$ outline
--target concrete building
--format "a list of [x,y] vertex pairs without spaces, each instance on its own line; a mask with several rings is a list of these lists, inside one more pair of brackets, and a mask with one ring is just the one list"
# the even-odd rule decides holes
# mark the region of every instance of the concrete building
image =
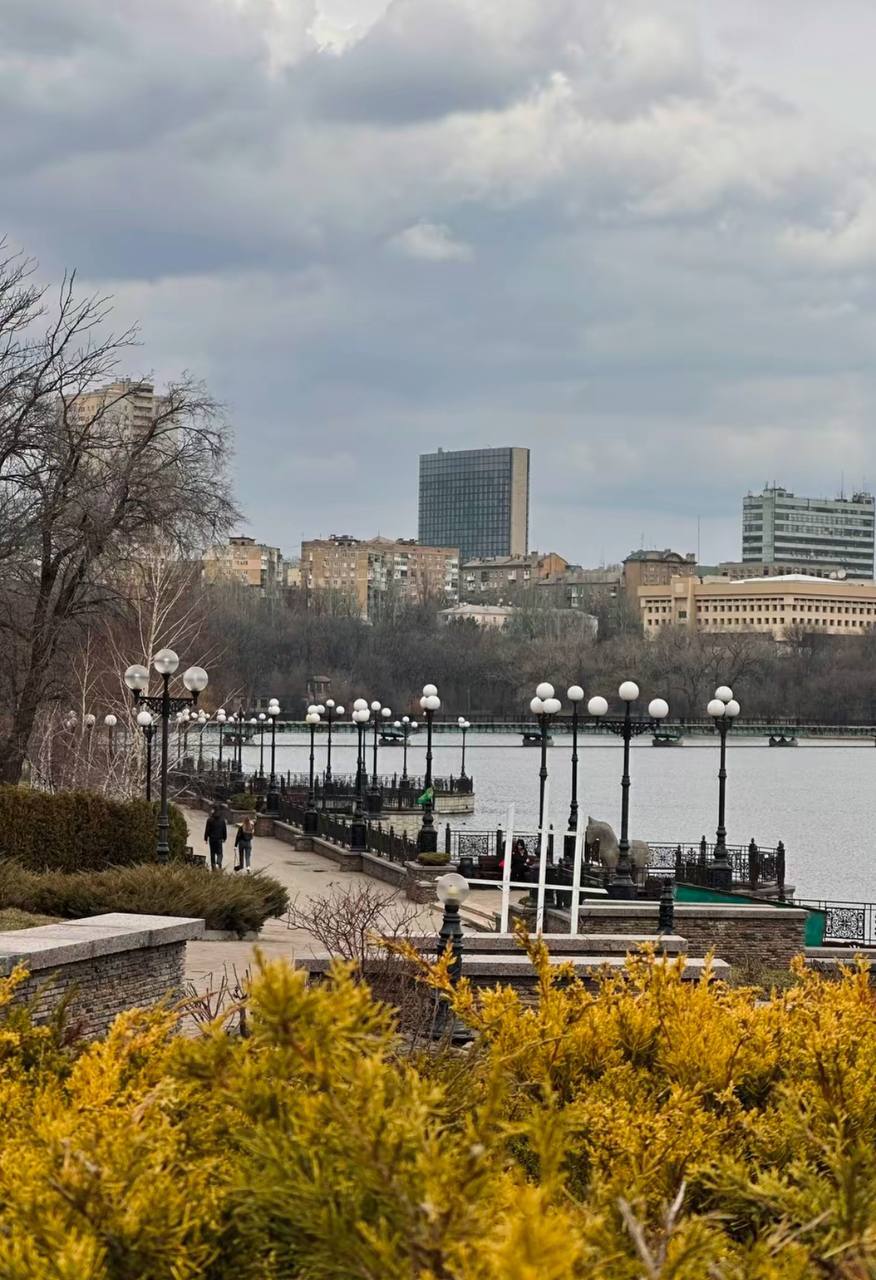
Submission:
[[394,540],[380,537],[369,540],[361,540],[345,535],[333,535],[327,539],[302,542],[300,568],[302,586],[309,594],[332,591],[354,604],[363,617],[372,617],[379,606],[395,600],[406,603],[421,603],[430,600],[457,600],[459,584],[459,553],[455,547],[425,546],[413,540]]
[[253,537],[238,535],[229,538],[227,544],[210,548],[203,558],[203,573],[206,581],[214,582],[222,579],[236,581],[267,593],[284,585],[283,558],[279,548],[257,543]]
[[463,564],[460,571],[460,599],[465,600],[476,600],[488,597],[498,603],[513,597],[528,588],[532,587],[545,578],[564,573],[567,567],[567,561],[556,553],[542,553],[534,552],[524,556],[506,556],[472,559]]
[[564,572],[550,575],[536,583],[538,597],[553,609],[578,609],[585,610],[605,605],[616,599],[623,588],[623,568],[619,565],[596,569],[583,569],[579,566],[568,566]]
[[624,587],[632,603],[637,601],[640,587],[647,586],[666,585],[676,576],[692,576],[697,572],[696,557],[693,553],[682,554],[671,550],[642,549],[633,552],[623,561],[623,577]]
[[761,633],[782,641],[791,627],[802,627],[833,635],[859,635],[876,624],[876,582],[869,583],[820,579],[800,573],[781,576],[741,580],[689,576],[673,578],[669,584],[639,588],[639,606],[645,636],[654,636],[665,626],[681,626],[702,632]]
[[156,415],[161,412],[166,402],[165,397],[155,396],[154,385],[127,379],[117,381],[105,387],[79,395],[71,407],[72,414],[81,422],[87,422],[103,414],[108,421],[121,423],[132,437],[141,432],[149,429]]
[[743,500],[742,559],[744,563],[760,564],[778,562],[798,566],[807,562],[834,563],[844,569],[849,577],[872,580],[874,576],[874,528],[876,524],[876,507],[873,496],[863,492],[855,493],[851,499],[802,498],[776,485],[757,495],[748,494]]
[[799,565],[787,562],[773,562],[760,564],[728,561],[713,566],[697,565],[697,575],[702,578],[711,577],[719,577],[734,580],[768,577],[784,576],[795,573],[818,578],[842,580],[849,576],[839,563],[826,563],[806,562]]
[[420,456],[418,541],[424,545],[458,547],[462,563],[477,558],[504,556],[521,557],[528,553],[529,493],[529,449],[510,447],[454,451],[439,450],[435,453]]
[[446,624],[463,621],[471,621],[482,627],[493,628],[502,628],[519,611],[516,607],[484,604],[463,603],[439,612],[439,619]]

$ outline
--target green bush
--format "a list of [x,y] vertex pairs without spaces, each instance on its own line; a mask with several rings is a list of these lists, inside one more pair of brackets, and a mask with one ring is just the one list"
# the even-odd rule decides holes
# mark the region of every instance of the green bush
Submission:
[[253,811],[257,808],[257,800],[256,796],[250,793],[237,793],[230,798],[227,803],[232,810],[238,811],[242,810]]
[[430,866],[434,867],[448,865],[450,860],[449,855],[443,852],[422,852],[417,857],[417,862],[424,866]]
[[[11,858],[30,869],[72,871],[99,869],[154,861],[158,803],[138,799],[127,801],[114,800],[95,792],[75,791],[51,793],[30,788],[0,785],[0,859]],[[182,812],[171,804],[169,838],[172,858],[182,858],[187,844],[187,826]]]
[[99,871],[67,873],[60,871],[33,872],[9,860],[0,863],[0,909],[14,908],[40,915],[71,919],[110,912],[122,912],[203,918],[209,929],[233,931],[240,935],[261,929],[266,920],[282,915],[288,907],[288,895],[280,883],[260,871],[248,876],[221,875],[183,864],[142,864]]

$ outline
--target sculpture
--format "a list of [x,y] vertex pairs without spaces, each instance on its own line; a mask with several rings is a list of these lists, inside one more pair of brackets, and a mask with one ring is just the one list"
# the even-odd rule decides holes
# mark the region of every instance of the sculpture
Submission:
[[[619,856],[618,840],[614,830],[609,823],[588,816],[588,821],[585,836],[586,845],[591,846],[598,841],[598,855],[603,866],[613,872],[617,864]],[[630,859],[633,869],[635,880],[640,881],[644,879],[643,873],[649,864],[650,854],[650,847],[647,842],[640,840],[630,840]]]

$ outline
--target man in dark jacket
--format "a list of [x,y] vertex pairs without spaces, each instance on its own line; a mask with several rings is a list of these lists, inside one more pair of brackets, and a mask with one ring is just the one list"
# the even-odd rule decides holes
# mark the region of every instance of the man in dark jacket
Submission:
[[227,828],[225,820],[217,805],[212,810],[206,822],[204,839],[209,845],[211,869],[222,869],[223,859],[223,844],[227,837]]

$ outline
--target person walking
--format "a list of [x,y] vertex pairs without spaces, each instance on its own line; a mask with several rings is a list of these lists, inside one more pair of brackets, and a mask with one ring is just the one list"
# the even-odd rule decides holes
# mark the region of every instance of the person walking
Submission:
[[253,839],[255,832],[255,821],[251,816],[247,816],[239,826],[235,841],[235,848],[237,852],[235,870],[250,872]]
[[221,870],[223,863],[223,846],[227,836],[227,825],[219,807],[214,806],[206,822],[204,837],[209,846],[211,870]]

